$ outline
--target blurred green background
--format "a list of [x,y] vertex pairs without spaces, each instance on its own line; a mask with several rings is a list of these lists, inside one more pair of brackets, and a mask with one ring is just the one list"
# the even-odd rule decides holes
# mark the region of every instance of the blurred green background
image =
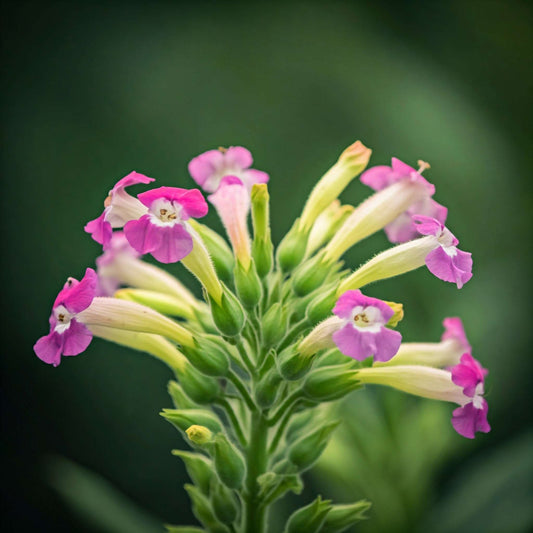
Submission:
[[[373,519],[360,528],[365,531],[528,531],[533,525],[531,505],[531,357],[530,338],[531,238],[531,94],[532,10],[530,2],[496,1],[280,2],[260,3],[206,2],[3,2],[3,271],[4,287],[2,411],[4,476],[2,481],[3,531],[118,531],[130,519],[129,531],[151,531],[157,522],[192,523],[183,468],[169,449],[184,446],[177,432],[157,414],[171,403],[164,389],[171,374],[154,360],[95,340],[85,354],[53,368],[41,363],[32,352],[33,342],[46,332],[51,301],[68,275],[80,277],[101,250],[83,231],[84,223],[99,214],[104,197],[115,181],[133,169],[156,178],[160,184],[190,187],[186,163],[201,151],[222,145],[244,145],[253,151],[256,167],[270,172],[273,235],[277,241],[289,227],[316,179],[333,163],[344,147],[358,138],[374,150],[372,164],[387,164],[392,154],[414,165],[420,157],[433,165],[427,176],[437,187],[436,199],[449,207],[448,225],[474,257],[475,277],[460,291],[423,270],[371,287],[371,295],[405,303],[404,340],[438,340],[444,316],[462,316],[475,354],[490,371],[488,397],[492,432],[469,442],[455,434],[449,423],[451,408],[390,393],[360,392],[349,398],[343,416],[349,423],[326,457],[340,473],[308,477],[307,497],[316,492],[348,502],[365,496],[376,501]],[[353,267],[388,244],[381,234],[362,243],[346,257]],[[136,516],[107,497],[107,480],[146,514]],[[347,203],[357,203],[370,192],[356,182],[342,196]],[[65,458],[92,472],[86,475],[56,457]],[[170,269],[190,282],[180,264]]]

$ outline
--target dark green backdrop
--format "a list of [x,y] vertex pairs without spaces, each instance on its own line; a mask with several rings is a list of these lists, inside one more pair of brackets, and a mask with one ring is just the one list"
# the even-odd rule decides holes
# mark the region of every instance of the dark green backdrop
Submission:
[[[491,371],[489,398],[492,433],[473,442],[457,439],[458,450],[437,476],[436,499],[452,491],[458,475],[471,464],[508,456],[527,438],[531,395],[530,303],[531,135],[529,112],[532,11],[527,2],[479,1],[242,3],[224,2],[19,2],[3,4],[3,250],[3,443],[2,520],[8,531],[99,531],[54,492],[46,475],[50,455],[65,457],[103,476],[159,520],[180,523],[191,522],[182,466],[168,451],[182,445],[176,432],[156,414],[170,403],[164,388],[170,372],[153,360],[98,341],[77,359],[67,359],[55,370],[34,357],[31,345],[46,331],[50,305],[66,275],[81,276],[100,249],[83,231],[83,223],[99,214],[104,196],[117,179],[134,169],[156,178],[161,185],[192,186],[185,167],[194,154],[221,145],[245,145],[253,151],[257,167],[270,172],[273,235],[277,241],[300,211],[306,193],[346,145],[359,138],[374,150],[372,164],[385,164],[393,154],[413,164],[421,157],[433,165],[427,176],[437,185],[436,199],[449,207],[448,223],[475,260],[475,277],[461,292],[421,271],[373,287],[372,295],[405,303],[404,339],[437,340],[444,316],[462,315],[476,355]],[[525,531],[532,525],[525,462],[520,459],[514,471],[503,465],[485,506],[498,510],[499,531]],[[383,234],[361,244],[348,258],[353,266],[387,244]],[[356,182],[344,193],[345,202],[358,203],[369,191]],[[82,488],[73,481],[74,494]]]

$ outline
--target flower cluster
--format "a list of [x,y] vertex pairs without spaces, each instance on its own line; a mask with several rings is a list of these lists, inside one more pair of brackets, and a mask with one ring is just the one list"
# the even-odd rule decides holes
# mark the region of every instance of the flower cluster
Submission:
[[[441,342],[404,343],[397,328],[404,314],[402,305],[366,295],[366,285],[426,266],[433,275],[460,288],[472,278],[472,255],[457,248],[459,241],[444,224],[449,211],[433,199],[435,188],[422,174],[430,166],[420,160],[418,170],[393,157],[391,166],[378,166],[365,170],[372,152],[359,141],[348,147],[314,187],[299,217],[275,250],[270,235],[268,173],[254,169],[251,152],[241,146],[210,150],[190,160],[188,173],[202,190],[163,186],[132,195],[125,189],[139,185],[148,186],[155,180],[133,171],[111,188],[101,214],[84,228],[103,249],[96,261],[96,271],[88,267],[82,281],[70,277],[52,305],[49,333],[37,341],[33,350],[42,361],[57,366],[63,357],[81,354],[95,336],[151,354],[169,365],[178,379],[168,386],[176,408],[162,413],[194,448],[195,452],[175,451],[185,462],[194,484],[187,487],[196,515],[208,530],[263,533],[269,506],[288,491],[301,491],[301,473],[317,461],[338,423],[323,416],[321,406],[367,384],[385,385],[426,398],[456,403],[451,422],[457,432],[468,438],[489,430],[484,382],[487,372],[473,356],[460,318],[446,318]],[[340,507],[320,499],[292,514],[286,531],[340,531],[361,519],[368,502]],[[352,272],[343,270],[341,258],[348,249],[382,229],[393,245]],[[205,297],[199,300],[178,279],[159,266],[143,259],[149,254],[161,264],[180,263],[198,279]],[[376,191],[358,206],[342,205],[338,196],[359,173],[361,182]],[[207,214],[210,202],[220,217],[229,241],[197,220]]]

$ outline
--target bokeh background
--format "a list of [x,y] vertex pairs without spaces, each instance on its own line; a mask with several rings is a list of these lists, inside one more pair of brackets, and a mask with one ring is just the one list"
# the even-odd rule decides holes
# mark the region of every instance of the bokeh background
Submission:
[[[51,369],[33,356],[32,345],[45,331],[52,298],[68,275],[81,276],[101,250],[83,231],[84,222],[98,215],[107,190],[132,168],[157,179],[160,184],[191,187],[186,163],[201,151],[222,145],[244,145],[253,151],[256,167],[270,172],[273,236],[278,241],[303,206],[304,197],[345,146],[359,138],[374,150],[372,164],[386,164],[393,154],[414,165],[419,157],[431,163],[427,176],[437,187],[436,199],[449,207],[448,223],[475,260],[475,278],[460,291],[422,270],[372,287],[371,295],[403,302],[407,313],[401,329],[406,340],[438,340],[444,316],[462,316],[476,356],[491,370],[488,395],[492,432],[469,442],[454,433],[449,423],[450,407],[377,390],[351,396],[341,414],[348,421],[314,475],[307,478],[308,490],[293,502],[302,505],[316,492],[346,503],[365,496],[375,502],[371,520],[360,531],[447,531],[520,532],[532,529],[531,326],[531,108],[532,5],[525,1],[473,1],[247,2],[26,2],[3,2],[3,116],[2,177],[3,251],[2,460],[2,523],[4,531],[159,531],[159,522],[194,523],[184,489],[185,472],[169,449],[184,446],[175,430],[157,414],[171,403],[165,391],[170,372],[154,360],[95,340],[85,354]],[[346,257],[354,266],[388,244],[382,234],[363,242]],[[369,191],[354,182],[342,196],[347,203],[358,203]],[[170,269],[194,286],[179,264]]]

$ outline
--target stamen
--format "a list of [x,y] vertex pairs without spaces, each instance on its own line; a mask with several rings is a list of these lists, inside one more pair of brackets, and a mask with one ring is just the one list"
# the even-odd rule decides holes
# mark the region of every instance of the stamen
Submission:
[[227,152],[228,149],[224,147],[218,147],[218,149],[222,154],[223,152],[223,154]]
[[431,168],[430,164],[422,160],[418,160],[417,164],[419,165],[419,168],[417,172],[420,174],[422,174],[424,170]]
[[166,210],[168,209],[160,209],[160,213],[162,216],[166,215],[168,211]]
[[58,315],[58,321],[60,322],[64,322],[65,316],[65,315],[61,313],[59,314]]

